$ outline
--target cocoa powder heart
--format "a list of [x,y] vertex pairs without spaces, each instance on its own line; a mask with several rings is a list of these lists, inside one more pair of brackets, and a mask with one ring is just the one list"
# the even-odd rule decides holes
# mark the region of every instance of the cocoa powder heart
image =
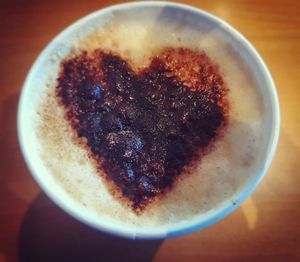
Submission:
[[167,48],[153,58],[149,67],[134,71],[129,62],[114,53],[97,50],[91,54],[82,52],[63,61],[61,65],[61,71],[56,89],[58,99],[65,109],[66,116],[79,137],[84,137],[89,151],[107,177],[120,189],[124,197],[130,201],[133,210],[140,211],[158,195],[160,195],[173,184],[175,180],[194,159],[199,160],[205,151],[209,148],[226,125],[228,103],[226,95],[227,90],[217,69],[205,54],[187,49],[181,48]]

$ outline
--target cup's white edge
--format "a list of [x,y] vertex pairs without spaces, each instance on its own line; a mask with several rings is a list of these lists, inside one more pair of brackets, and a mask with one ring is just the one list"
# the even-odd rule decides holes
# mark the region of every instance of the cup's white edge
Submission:
[[[142,2],[127,3],[110,6],[96,11],[80,19],[57,35],[46,47],[40,54],[35,61],[28,74],[24,83],[21,93],[18,108],[17,124],[18,136],[20,147],[26,163],[34,179],[50,199],[54,201],[58,206],[80,221],[94,228],[111,234],[133,239],[139,238],[148,239],[155,239],[178,236],[196,231],[208,226],[218,221],[233,211],[243,202],[248,198],[257,187],[263,178],[271,163],[275,153],[279,137],[280,117],[278,96],[274,82],[266,65],[256,50],[244,36],[226,22],[215,16],[203,10],[187,5],[169,2],[144,1]],[[82,215],[70,208],[53,193],[45,184],[34,168],[34,166],[30,160],[29,154],[26,150],[25,143],[25,138],[22,133],[22,111],[25,91],[30,81],[31,74],[35,71],[39,60],[46,56],[50,49],[54,46],[55,42],[87,20],[106,12],[115,9],[136,7],[138,6],[171,6],[180,8],[201,14],[217,22],[227,31],[234,35],[238,41],[248,49],[251,54],[261,67],[266,77],[269,84],[268,88],[271,90],[271,97],[270,97],[273,115],[273,124],[268,151],[269,152],[264,167],[254,181],[247,188],[236,201],[236,205],[230,205],[225,208],[218,210],[217,214],[209,220],[195,222],[184,228],[176,228],[176,226],[167,226],[158,230],[137,229],[134,233],[131,228],[127,228],[123,226],[117,227],[111,227],[97,223],[93,223]]]

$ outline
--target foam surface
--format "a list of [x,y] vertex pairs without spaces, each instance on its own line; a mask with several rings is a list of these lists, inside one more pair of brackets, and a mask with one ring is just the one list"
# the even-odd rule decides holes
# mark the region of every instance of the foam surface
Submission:
[[[156,19],[146,19],[154,16],[148,15],[143,20],[143,13],[133,15],[129,13],[115,13],[106,25],[99,29],[99,25],[95,24],[87,28],[52,52],[51,57],[45,64],[40,80],[35,83],[39,94],[33,102],[34,107],[32,121],[37,131],[34,139],[43,162],[57,183],[77,202],[91,212],[96,213],[99,217],[123,224],[144,227],[171,224],[201,215],[219,206],[225,201],[235,201],[232,197],[244,184],[257,174],[263,135],[264,110],[254,76],[250,74],[240,55],[232,46],[228,45],[228,39],[216,28],[187,27],[182,25],[183,21],[176,13],[172,18],[167,15],[158,15]],[[111,50],[132,61],[132,67],[148,66],[149,58],[165,47],[186,47],[205,51],[214,63],[218,64],[224,80],[229,90],[230,112],[228,129],[223,138],[219,140],[210,154],[204,157],[194,173],[181,178],[167,195],[150,205],[139,217],[128,207],[124,205],[111,195],[84,149],[74,142],[74,133],[69,124],[63,117],[64,112],[57,102],[55,95],[56,78],[58,74],[61,59],[79,49],[92,51],[96,48]]]

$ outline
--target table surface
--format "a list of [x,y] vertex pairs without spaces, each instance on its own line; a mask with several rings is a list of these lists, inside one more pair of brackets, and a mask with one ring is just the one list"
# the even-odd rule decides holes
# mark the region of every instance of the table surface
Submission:
[[93,11],[117,2],[110,0],[79,1],[55,0],[43,1],[1,0],[0,11],[0,133],[0,261],[88,261],[135,260],[146,261],[183,260],[194,261],[202,259],[206,261],[300,261],[300,141],[299,137],[300,125],[300,1],[261,1],[257,0],[249,1],[236,0],[224,1],[183,1],[186,3],[206,10],[222,18],[236,28],[250,40],[265,60],[274,78],[279,94],[281,109],[281,130],[280,139],[276,155],[266,177],[253,195],[240,207],[235,212],[216,224],[199,232],[187,236],[161,241],[129,241],[97,232],[76,221],[56,207],[41,191],[31,177],[25,165],[17,142],[16,125],[16,110],[20,91],[25,77],[31,65],[39,53],[52,38],[75,20]]

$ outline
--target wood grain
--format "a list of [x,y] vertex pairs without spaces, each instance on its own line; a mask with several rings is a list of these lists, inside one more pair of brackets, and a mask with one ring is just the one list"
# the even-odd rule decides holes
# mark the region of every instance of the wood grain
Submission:
[[281,130],[280,141],[274,161],[263,182],[256,191],[237,211],[213,226],[188,236],[162,241],[128,241],[99,233],[77,222],[59,209],[41,193],[28,171],[21,156],[17,140],[16,127],[16,111],[20,90],[28,70],[38,54],[54,36],[75,20],[93,11],[117,2],[108,0],[104,1],[55,0],[49,1],[2,0],[0,4],[0,91],[0,211],[0,261],[114,261],[118,260],[165,261],[300,261],[300,135],[300,1],[261,1],[257,0],[251,1],[236,0],[224,1],[198,1],[192,0],[183,2],[206,10],[224,19],[245,35],[255,46],[266,62],[275,80],[279,94],[281,109]]

